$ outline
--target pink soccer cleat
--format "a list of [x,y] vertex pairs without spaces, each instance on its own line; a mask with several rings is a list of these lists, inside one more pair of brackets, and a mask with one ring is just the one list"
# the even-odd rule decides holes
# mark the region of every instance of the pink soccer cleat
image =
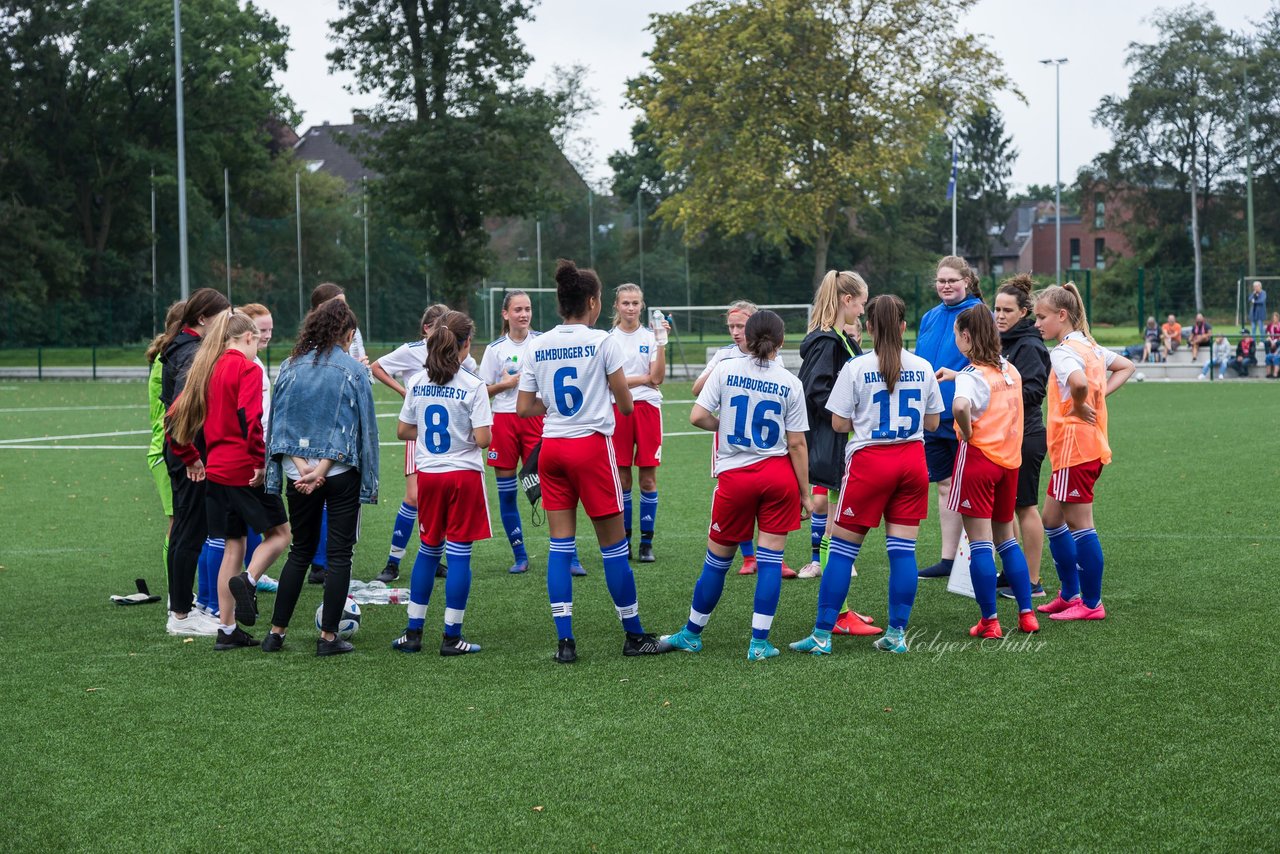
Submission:
[[1087,620],[1101,620],[1106,618],[1105,608],[1100,600],[1096,607],[1091,608],[1085,605],[1082,600],[1076,600],[1070,608],[1050,615],[1050,619],[1064,621]]
[[1038,621],[1035,615],[1032,611],[1027,611],[1019,613],[1019,629],[1024,633],[1030,634],[1038,632],[1040,628]]
[[969,633],[972,637],[991,638],[1003,638],[1003,630],[999,623],[998,618],[982,618],[977,624],[970,628]]
[[1081,601],[1078,596],[1070,600],[1063,599],[1060,593],[1050,602],[1043,605],[1037,606],[1036,610],[1041,613],[1053,615],[1066,610],[1070,608]]

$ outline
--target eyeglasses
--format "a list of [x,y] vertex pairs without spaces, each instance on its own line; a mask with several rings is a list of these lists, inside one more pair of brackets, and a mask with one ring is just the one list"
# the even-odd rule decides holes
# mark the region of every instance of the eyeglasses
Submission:
[[957,279],[936,279],[936,284],[955,284],[964,281],[963,279]]

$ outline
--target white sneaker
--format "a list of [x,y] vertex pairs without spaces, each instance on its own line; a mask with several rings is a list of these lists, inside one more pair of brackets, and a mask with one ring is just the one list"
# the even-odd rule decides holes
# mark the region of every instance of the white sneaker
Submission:
[[822,569],[821,564],[817,561],[811,561],[798,571],[798,577],[806,579],[817,578],[821,577],[822,573]]
[[216,628],[221,625],[221,620],[219,614],[211,610],[207,610],[197,615],[197,619],[209,626]]
[[196,637],[205,637],[214,636],[217,631],[217,623],[193,610],[184,618],[179,618],[174,612],[169,612],[166,628],[167,633],[173,636]]

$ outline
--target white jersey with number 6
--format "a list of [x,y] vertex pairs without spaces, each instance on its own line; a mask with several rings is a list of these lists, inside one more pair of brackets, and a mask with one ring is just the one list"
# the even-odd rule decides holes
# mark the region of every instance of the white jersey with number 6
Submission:
[[827,404],[828,411],[852,420],[853,431],[846,447],[846,461],[857,449],[876,444],[896,444],[923,440],[923,415],[943,412],[944,402],[932,366],[924,359],[903,349],[901,353],[901,371],[891,393],[881,375],[878,357],[873,351],[848,361],[838,374]]
[[473,428],[491,426],[493,421],[486,386],[478,377],[463,368],[445,385],[434,384],[425,370],[411,377],[405,385],[406,395],[399,416],[400,421],[417,426],[415,458],[418,472],[441,472],[461,470],[484,471],[483,453],[474,441]]
[[697,404],[707,411],[719,413],[714,475],[718,476],[727,471],[755,464],[766,458],[786,455],[788,451],[786,431],[802,433],[809,429],[803,387],[800,380],[775,360],[762,366],[753,356],[725,360],[715,367],[698,396]]
[[597,432],[610,437],[616,428],[607,376],[622,367],[624,360],[621,350],[607,332],[580,324],[558,326],[539,336],[527,354],[518,390],[537,393],[547,409],[543,431],[543,438],[580,438]]

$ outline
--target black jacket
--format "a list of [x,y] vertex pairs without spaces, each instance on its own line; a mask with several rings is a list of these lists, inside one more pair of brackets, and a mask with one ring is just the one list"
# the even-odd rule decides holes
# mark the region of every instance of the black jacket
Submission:
[[1045,397],[1050,363],[1049,353],[1041,334],[1030,317],[1026,317],[1011,329],[1001,334],[1002,354],[1017,370],[1021,376],[1024,411],[1024,436],[1045,433],[1042,405]]
[[159,357],[163,365],[162,372],[162,384],[160,399],[167,410],[184,388],[187,374],[198,350],[202,339],[184,328],[164,350]]
[[832,427],[832,415],[826,408],[837,375],[850,357],[850,349],[856,355],[861,355],[861,349],[840,332],[816,330],[807,335],[799,347],[803,363],[798,376],[804,388],[809,427],[806,434],[809,458],[809,476],[812,484],[838,490],[844,474],[844,457],[847,435],[835,432]]

